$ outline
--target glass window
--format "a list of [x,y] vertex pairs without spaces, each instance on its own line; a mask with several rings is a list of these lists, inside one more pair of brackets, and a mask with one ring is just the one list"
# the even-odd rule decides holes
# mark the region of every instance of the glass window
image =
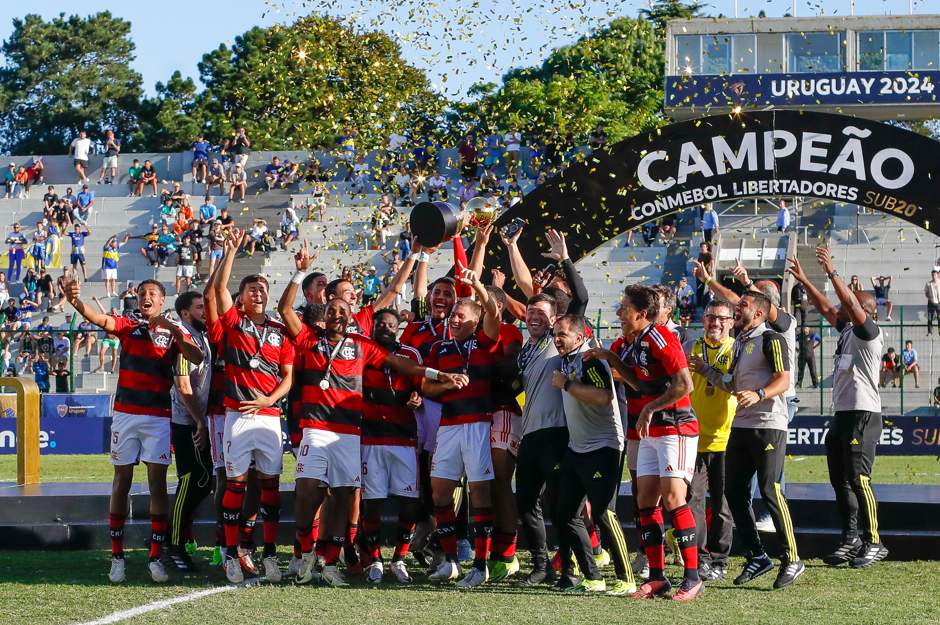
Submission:
[[905,70],[910,69],[911,65],[912,47],[912,36],[910,32],[888,31],[885,35],[885,69],[890,70]]
[[860,70],[883,70],[884,66],[884,31],[860,31],[857,33],[858,51],[858,66]]
[[842,32],[815,32],[813,33],[795,33],[787,35],[788,61],[788,72],[795,73],[842,72],[844,67],[842,56]]
[[708,75],[727,74],[731,72],[731,37],[726,35],[702,36],[703,54],[703,69],[702,73]]
[[732,68],[734,73],[754,73],[756,68],[756,36],[752,35],[736,35],[732,37]]
[[701,37],[697,35],[695,36],[680,36],[676,37],[676,74],[700,74],[702,57],[701,50]]
[[760,73],[782,73],[784,70],[783,34],[757,34],[757,71]]
[[858,65],[860,70],[880,70],[940,69],[940,30],[913,30],[911,31],[861,31],[857,33],[858,45]]
[[935,70],[940,69],[940,30],[935,31],[912,31],[913,41],[913,58],[912,69],[922,70],[923,69]]

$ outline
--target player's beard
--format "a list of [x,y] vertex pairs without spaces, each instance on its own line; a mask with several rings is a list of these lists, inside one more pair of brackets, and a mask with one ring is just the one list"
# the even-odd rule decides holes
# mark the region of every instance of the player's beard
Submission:
[[198,331],[201,332],[207,332],[207,327],[205,322],[197,319],[192,319],[189,324]]

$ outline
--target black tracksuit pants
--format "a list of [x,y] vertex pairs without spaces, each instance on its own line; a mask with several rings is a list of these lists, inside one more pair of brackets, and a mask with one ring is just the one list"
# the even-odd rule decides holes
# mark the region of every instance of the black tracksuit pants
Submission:
[[522,521],[523,531],[533,557],[536,570],[543,570],[547,563],[548,546],[542,506],[539,499],[544,500],[545,507],[557,532],[561,533],[560,521],[554,516],[561,462],[568,447],[568,431],[565,426],[538,430],[525,434],[520,443],[517,459],[516,476],[516,500],[518,511]]
[[[697,523],[696,533],[700,562],[706,562],[713,566],[726,566],[732,543],[732,516],[724,494],[725,484],[725,451],[719,452],[698,452],[696,460],[695,471],[689,491],[688,502]],[[706,526],[706,491],[710,497],[712,511],[710,525]]]
[[882,433],[883,421],[881,414],[863,411],[838,411],[826,438],[825,445],[831,483],[834,488],[841,519],[844,539],[851,539],[861,533],[865,542],[880,543],[877,514],[877,501],[871,486],[870,477],[876,453],[876,447]]
[[171,440],[175,456],[177,474],[179,478],[170,526],[170,545],[180,546],[185,542],[184,529],[191,525],[195,509],[212,491],[215,480],[211,450],[208,440],[202,449],[196,449],[193,439],[196,430],[195,426],[171,423]]

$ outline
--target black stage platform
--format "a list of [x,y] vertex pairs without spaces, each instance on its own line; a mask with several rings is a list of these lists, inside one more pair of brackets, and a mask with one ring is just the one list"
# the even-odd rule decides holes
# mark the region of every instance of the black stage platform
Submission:
[[[108,520],[110,483],[51,483],[28,486],[0,484],[0,549],[33,550],[85,550],[110,548]],[[940,559],[940,486],[906,485],[872,485],[879,500],[880,531],[890,552],[889,560]],[[801,557],[820,557],[832,550],[841,535],[833,490],[828,484],[787,484],[786,491],[796,532]],[[129,545],[141,544],[149,534],[149,497],[146,484],[134,484],[130,498],[130,512],[125,534]],[[282,483],[282,520],[279,533],[279,542],[293,544],[293,483]],[[637,545],[632,521],[633,502],[629,482],[621,484],[618,510],[631,550]],[[207,500],[198,510],[195,532],[199,544],[210,545],[215,540],[211,502]],[[382,535],[392,536],[396,507],[390,501],[383,520],[387,526]],[[769,548],[774,549],[774,534],[763,534]],[[755,501],[755,511],[762,511],[761,501]]]

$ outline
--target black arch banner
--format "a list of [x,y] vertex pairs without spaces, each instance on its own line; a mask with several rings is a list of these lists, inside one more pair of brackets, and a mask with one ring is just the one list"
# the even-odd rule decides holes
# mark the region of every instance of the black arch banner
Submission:
[[[577,261],[620,233],[673,212],[711,201],[729,201],[752,197],[805,196],[846,202],[879,210],[940,235],[940,142],[916,133],[870,120],[832,114],[796,111],[765,111],[707,117],[673,124],[622,141],[590,155],[532,191],[496,221],[498,228],[517,216],[527,221],[527,232],[519,239],[520,250],[528,262],[535,263],[546,249],[543,232],[552,227],[565,233],[571,259]],[[508,256],[497,236],[493,238],[487,267],[509,270]]]

